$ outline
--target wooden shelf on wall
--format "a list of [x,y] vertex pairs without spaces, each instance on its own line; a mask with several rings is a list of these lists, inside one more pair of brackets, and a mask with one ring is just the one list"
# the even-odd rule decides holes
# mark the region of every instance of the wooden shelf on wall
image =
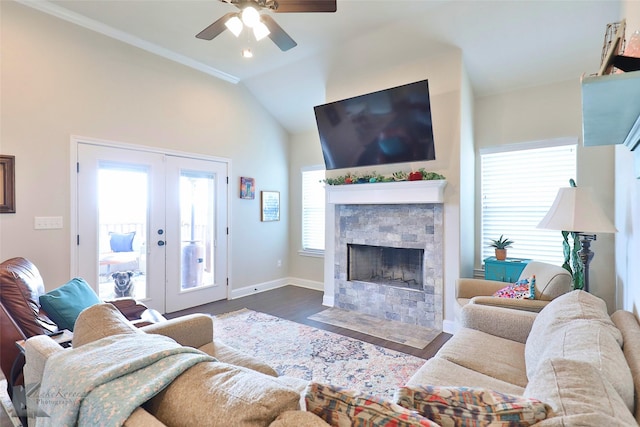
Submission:
[[583,77],[581,82],[582,90],[583,146],[593,146],[623,144],[633,151],[637,148],[640,142],[640,71],[598,76]]

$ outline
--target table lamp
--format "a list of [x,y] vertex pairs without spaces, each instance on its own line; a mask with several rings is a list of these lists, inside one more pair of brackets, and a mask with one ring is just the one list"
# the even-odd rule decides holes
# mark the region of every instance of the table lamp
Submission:
[[617,230],[600,207],[594,200],[591,188],[585,187],[568,187],[560,188],[554,201],[548,212],[536,228],[574,232],[580,236],[581,249],[578,253],[584,268],[584,290],[589,292],[589,265],[594,255],[590,248],[590,242],[596,240],[596,233],[615,233]]

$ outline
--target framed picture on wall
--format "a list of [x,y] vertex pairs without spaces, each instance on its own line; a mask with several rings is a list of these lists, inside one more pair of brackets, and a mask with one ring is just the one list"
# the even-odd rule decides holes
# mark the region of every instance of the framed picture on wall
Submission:
[[247,177],[240,177],[240,199],[255,199],[255,179]]
[[0,155],[0,213],[15,213],[15,156],[4,155]]
[[268,221],[280,221],[280,193],[277,191],[261,191],[261,221],[265,222]]

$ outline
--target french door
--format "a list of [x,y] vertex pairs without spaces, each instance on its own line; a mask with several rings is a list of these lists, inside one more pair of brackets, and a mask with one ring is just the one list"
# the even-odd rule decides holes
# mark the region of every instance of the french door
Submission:
[[77,267],[78,274],[92,284],[102,299],[130,296],[163,313],[173,312],[227,297],[227,240],[228,166],[227,162],[150,151],[134,148],[78,142],[77,147]]

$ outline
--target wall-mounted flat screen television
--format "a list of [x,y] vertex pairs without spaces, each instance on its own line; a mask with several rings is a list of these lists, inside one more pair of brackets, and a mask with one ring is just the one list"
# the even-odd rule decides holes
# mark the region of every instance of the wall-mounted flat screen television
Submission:
[[407,162],[435,160],[435,156],[430,99],[427,79],[417,82],[325,104],[314,107],[315,115],[325,163],[327,170]]

